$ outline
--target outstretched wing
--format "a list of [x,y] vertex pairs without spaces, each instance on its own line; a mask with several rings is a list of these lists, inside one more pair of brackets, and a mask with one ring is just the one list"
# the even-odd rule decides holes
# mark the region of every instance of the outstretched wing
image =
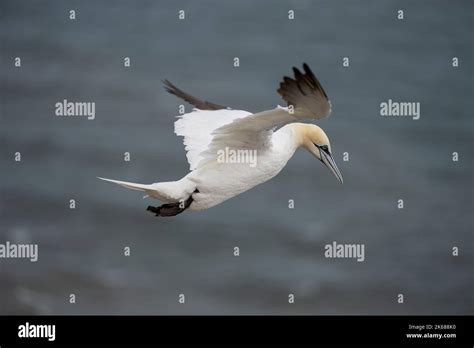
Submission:
[[191,171],[208,162],[216,159],[217,151],[227,147],[237,149],[252,149],[265,150],[271,143],[271,135],[276,127],[289,123],[307,119],[318,119],[328,116],[331,110],[331,106],[326,94],[319,82],[306,64],[303,65],[305,75],[294,67],[295,79],[285,77],[278,91],[282,96],[294,108],[284,108],[280,107],[254,114],[240,110],[231,110],[219,105],[200,100],[178,89],[167,80],[165,82],[168,92],[176,95],[197,107],[193,112],[182,115],[175,123],[175,132],[178,136],[182,135]]
[[216,129],[212,132],[210,141],[207,149],[199,155],[200,161],[196,167],[200,167],[207,163],[216,159],[218,151],[226,148],[238,150],[247,149],[263,151],[271,145],[271,137],[274,128],[280,125],[296,121],[300,119],[294,115],[289,113],[288,108],[277,107],[277,108],[238,118]]
[[184,100],[198,109],[203,110],[217,110],[226,109],[228,107],[217,104],[203,100],[197,98],[185,92],[178,88],[169,81],[165,79],[163,82],[165,87],[166,91]]
[[215,159],[219,150],[226,148],[241,149],[254,149],[260,151],[265,151],[271,144],[271,136],[275,128],[282,125],[303,120],[312,119],[319,119],[328,116],[331,111],[331,106],[326,94],[321,85],[317,79],[306,64],[302,65],[306,74],[302,74],[298,69],[293,68],[295,75],[295,79],[285,77],[278,91],[282,96],[294,108],[285,108],[281,107],[238,118],[216,129],[212,133],[212,138],[206,151],[200,154],[201,162],[197,165],[199,167]]
[[294,79],[285,76],[282,81],[280,87],[277,91],[288,104],[293,106],[295,115],[301,115],[307,118],[320,119],[328,116],[331,112],[331,104],[322,86],[309,67],[306,63],[303,64],[304,74],[302,74],[296,67],[292,67],[295,77]]

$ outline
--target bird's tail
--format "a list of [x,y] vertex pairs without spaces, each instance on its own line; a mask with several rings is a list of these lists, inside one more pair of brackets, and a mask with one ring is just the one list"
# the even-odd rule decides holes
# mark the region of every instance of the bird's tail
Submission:
[[149,184],[142,184],[97,177],[99,179],[117,184],[129,189],[141,191],[145,192],[149,196],[160,200],[166,203],[171,202],[176,202],[188,199],[195,189],[193,184],[185,177],[179,181],[165,182]]

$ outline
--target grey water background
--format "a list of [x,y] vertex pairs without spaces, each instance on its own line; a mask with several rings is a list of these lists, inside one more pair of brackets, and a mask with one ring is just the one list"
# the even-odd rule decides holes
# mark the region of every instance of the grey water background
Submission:
[[[473,255],[472,24],[473,2],[467,1],[71,1],[2,1],[0,27],[1,49],[1,199],[0,242],[39,243],[39,261],[0,259],[0,314],[473,314]],[[191,93],[217,103],[252,111],[266,110],[282,102],[275,91],[283,75],[291,74],[291,66],[308,62],[325,88],[334,106],[331,117],[317,123],[327,131],[345,181],[342,187],[326,168],[301,149],[280,175],[269,182],[207,211],[183,214],[171,219],[158,219],[144,210],[151,200],[142,200],[141,194],[95,179],[100,176],[145,183],[180,179],[188,170],[182,140],[173,134],[173,125],[180,101],[163,90],[160,80],[166,78]],[[55,117],[53,104],[63,100],[96,102],[96,119]],[[421,119],[380,117],[379,104],[388,100],[421,102]],[[324,246],[331,243],[365,243],[365,262],[324,258]],[[396,20],[396,10],[404,9],[405,20]],[[13,57],[21,57],[22,68],[14,68]],[[131,57],[131,68],[123,68],[123,57]],[[350,57],[350,68],[342,67],[342,57]],[[451,57],[459,57],[459,68],[451,67]],[[76,10],[76,20],[68,20],[69,9]],[[287,20],[289,9],[295,10],[295,21]],[[186,295],[186,304],[177,303],[180,292]],[[177,20],[180,9],[185,9],[186,20]],[[240,68],[233,68],[233,57],[240,57]],[[76,199],[76,210],[69,210],[69,199]],[[123,154],[130,151],[132,161],[124,163]],[[22,162],[13,162],[16,151],[21,152]],[[404,210],[397,209],[397,199],[404,199]],[[131,247],[131,257],[122,255],[125,246]],[[288,293],[295,294],[295,304],[288,304]],[[452,152],[459,152],[459,162],[452,162]],[[459,247],[459,257],[452,257],[452,247]],[[397,294],[404,294],[404,304],[397,304]],[[233,256],[234,245],[240,247],[240,257]],[[76,294],[76,304],[69,304],[70,293]],[[347,163],[341,159],[345,151],[351,156]],[[295,200],[295,209],[288,209],[288,200]]]

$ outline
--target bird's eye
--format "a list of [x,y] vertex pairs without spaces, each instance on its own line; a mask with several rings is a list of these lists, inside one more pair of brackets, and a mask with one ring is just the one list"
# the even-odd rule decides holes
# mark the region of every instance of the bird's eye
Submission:
[[318,147],[327,153],[328,153],[328,146],[326,145],[323,145],[321,146]]

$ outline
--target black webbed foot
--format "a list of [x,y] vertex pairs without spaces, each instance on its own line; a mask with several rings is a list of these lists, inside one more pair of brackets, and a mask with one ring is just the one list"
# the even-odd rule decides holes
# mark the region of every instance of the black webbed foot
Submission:
[[163,205],[155,207],[153,206],[148,206],[146,210],[151,212],[155,214],[155,216],[159,216],[166,217],[175,216],[181,213],[187,209],[193,201],[192,196],[190,196],[187,200],[183,202],[183,201],[179,202],[163,204]]

